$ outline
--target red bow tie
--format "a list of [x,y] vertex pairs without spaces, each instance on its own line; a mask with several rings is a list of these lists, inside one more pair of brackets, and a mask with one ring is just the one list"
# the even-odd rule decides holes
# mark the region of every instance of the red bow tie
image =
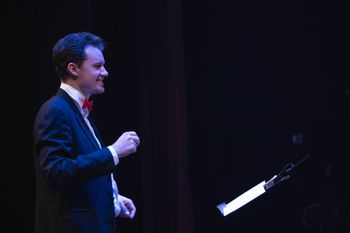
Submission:
[[83,109],[87,108],[89,111],[90,113],[92,110],[93,104],[93,100],[90,100],[90,101],[87,99],[85,99],[83,103],[82,108]]

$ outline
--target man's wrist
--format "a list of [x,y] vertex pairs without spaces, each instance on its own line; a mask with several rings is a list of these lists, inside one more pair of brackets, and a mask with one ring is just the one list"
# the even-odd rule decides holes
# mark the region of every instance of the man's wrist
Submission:
[[113,147],[114,146],[108,146],[107,148],[109,149],[113,157],[114,163],[116,166],[119,162],[119,158],[118,155]]

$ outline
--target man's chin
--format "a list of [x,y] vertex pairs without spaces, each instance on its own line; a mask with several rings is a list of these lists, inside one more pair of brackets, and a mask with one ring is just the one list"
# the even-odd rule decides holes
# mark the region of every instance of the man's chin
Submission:
[[105,90],[104,88],[98,88],[100,89],[96,89],[94,93],[95,94],[102,94],[106,91]]

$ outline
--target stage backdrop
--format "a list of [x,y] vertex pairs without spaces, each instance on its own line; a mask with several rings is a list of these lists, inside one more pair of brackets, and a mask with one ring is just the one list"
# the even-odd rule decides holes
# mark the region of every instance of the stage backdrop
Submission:
[[[118,181],[121,192],[133,199],[138,209],[134,220],[118,219],[119,232],[165,233],[207,233],[211,232],[270,233],[348,232],[350,219],[347,185],[349,178],[349,55],[348,15],[345,4],[330,3],[326,5],[318,1],[263,1],[188,0],[54,1],[28,1],[13,1],[4,7],[5,71],[3,79],[3,92],[11,92],[3,98],[5,148],[2,180],[3,212],[12,232],[34,232],[34,202],[35,186],[32,147],[32,126],[35,114],[41,104],[55,92],[59,85],[51,60],[51,49],[58,38],[70,32],[91,31],[107,39],[108,45],[105,55],[110,76],[105,80],[106,94],[95,97],[95,118],[106,144],[113,143],[124,130],[136,130],[142,141],[135,155],[123,159],[118,166]],[[229,201],[260,182],[272,178],[286,163],[296,163],[309,153],[310,157],[294,170],[290,179],[227,217],[222,216],[216,207],[219,203]]]

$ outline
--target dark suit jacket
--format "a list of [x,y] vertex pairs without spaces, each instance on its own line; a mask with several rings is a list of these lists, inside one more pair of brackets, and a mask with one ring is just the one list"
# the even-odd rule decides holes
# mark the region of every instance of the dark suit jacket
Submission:
[[[43,104],[35,119],[33,131],[36,179],[36,233],[115,233],[115,222],[113,200],[113,194],[110,175],[115,169],[113,158],[110,151],[105,147],[101,150],[72,99],[65,91],[60,89],[57,94]],[[96,128],[92,122],[96,134],[102,146],[102,141]]]

